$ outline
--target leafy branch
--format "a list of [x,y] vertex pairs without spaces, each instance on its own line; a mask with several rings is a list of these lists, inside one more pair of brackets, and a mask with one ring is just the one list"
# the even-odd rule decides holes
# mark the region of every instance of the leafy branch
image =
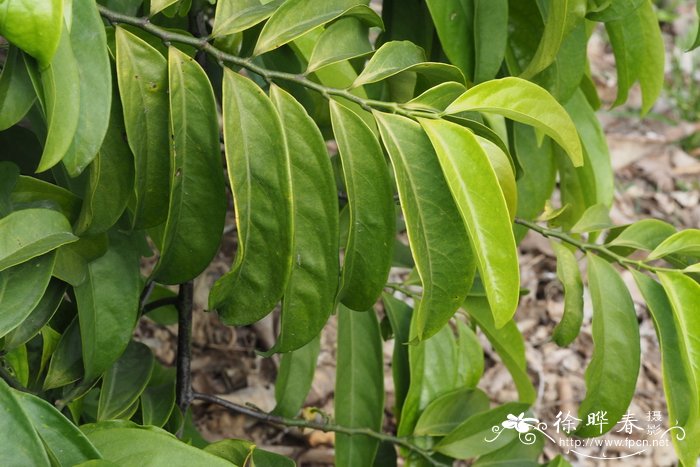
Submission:
[[189,45],[214,57],[222,67],[227,63],[241,67],[260,76],[269,83],[279,80],[296,83],[308,89],[314,90],[329,100],[332,96],[340,97],[357,104],[365,110],[380,109],[413,118],[438,118],[437,114],[429,111],[407,110],[397,103],[365,98],[355,95],[347,89],[342,89],[325,86],[309,79],[305,73],[297,74],[268,69],[253,63],[252,57],[246,58],[227,53],[211,44],[208,37],[194,37],[169,31],[154,24],[146,17],[137,17],[121,14],[98,4],[99,13],[110,22],[114,24],[128,24],[139,28],[159,38],[167,45],[174,42]]

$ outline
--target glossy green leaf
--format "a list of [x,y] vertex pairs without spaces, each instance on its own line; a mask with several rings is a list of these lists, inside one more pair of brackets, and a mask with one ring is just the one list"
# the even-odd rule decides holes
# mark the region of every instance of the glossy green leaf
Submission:
[[61,466],[72,466],[93,459],[100,459],[100,454],[96,449],[77,427],[56,409],[53,405],[38,397],[24,392],[14,391],[14,396],[31,422],[52,458]]
[[329,25],[319,37],[307,66],[307,71],[313,71],[333,63],[358,57],[371,53],[373,50],[369,40],[368,27],[363,22],[356,18],[350,17],[343,18]]
[[389,320],[394,336],[394,342],[391,367],[394,384],[394,398],[395,400],[394,411],[395,416],[400,422],[403,405],[409,388],[410,380],[409,355],[409,348],[407,344],[410,340],[410,326],[413,309],[406,303],[388,294],[382,293],[382,299],[385,313]]
[[586,16],[589,20],[601,22],[605,22],[623,19],[629,15],[634,14],[635,10],[639,8],[647,0],[617,0],[608,2],[608,6],[597,11],[589,11]]
[[37,172],[43,172],[51,168],[61,161],[67,155],[78,127],[80,103],[80,77],[77,60],[72,49],[68,31],[64,28],[58,48],[49,65],[41,70],[41,82],[44,100],[43,105],[47,122],[47,134]]
[[595,232],[609,228],[613,226],[609,213],[610,208],[603,204],[595,204],[584,211],[581,217],[570,230],[573,233],[580,233]]
[[[51,318],[58,308],[62,300],[67,287],[66,284],[54,279],[50,281],[43,295],[37,304],[33,308],[28,316],[19,325],[4,337],[4,348],[10,350],[27,342],[38,333]],[[11,269],[0,274],[3,278],[5,273],[13,270]],[[34,264],[37,259],[24,264]],[[23,265],[16,267],[19,268],[25,266]]]
[[135,202],[132,225],[136,230],[156,226],[166,221],[170,178],[170,163],[168,154],[169,140],[168,116],[168,75],[167,62],[158,51],[139,38],[119,26],[116,30],[116,57],[118,84],[124,115],[124,120],[127,139],[135,160]]
[[518,391],[520,402],[533,403],[537,394],[528,375],[525,357],[525,348],[523,338],[514,321],[510,321],[500,328],[495,327],[488,301],[482,297],[475,297],[469,296],[463,306],[488,339],[492,346],[499,356],[511,375]]
[[295,417],[301,409],[311,388],[320,350],[320,333],[311,341],[299,349],[283,354],[280,360],[275,386],[275,392],[276,406],[271,413],[285,417]]
[[170,122],[171,134],[170,199],[160,259],[152,275],[156,281],[165,284],[179,284],[195,278],[206,268],[216,253],[222,236],[227,205],[225,194],[215,96],[205,72],[195,60],[174,47],[170,47],[168,59],[169,73]]
[[576,337],[579,333],[583,319],[583,283],[575,254],[568,248],[560,243],[554,241],[550,243],[555,253],[557,261],[557,277],[564,287],[564,315],[553,331],[552,339],[561,347],[568,346]]
[[317,27],[343,16],[350,15],[359,17],[369,24],[374,26],[383,27],[381,20],[370,8],[352,0],[329,0],[322,2],[309,2],[305,0],[288,0],[277,9],[264,26],[261,32],[253,54],[258,55],[277,48],[299,37]]
[[690,256],[696,258],[700,258],[700,229],[685,229],[670,236],[661,242],[649,255],[648,260],[658,259],[673,254]]
[[9,41],[37,59],[41,64],[46,65],[51,61],[59,44],[63,23],[63,0],[9,0],[2,5],[0,12],[0,34]]
[[518,203],[516,181],[514,169],[511,160],[501,147],[488,139],[475,134],[475,138],[480,145],[487,157],[495,174],[506,204],[511,222],[515,217]]
[[44,380],[43,387],[44,390],[60,387],[71,383],[81,378],[83,373],[80,330],[77,317],[70,323],[61,336],[52,355],[47,374]]
[[0,405],[2,409],[4,423],[0,424],[0,435],[4,441],[0,445],[0,458],[11,461],[16,465],[25,465],[35,467],[49,467],[51,464],[40,438],[34,428],[32,422],[23,409],[15,394],[4,380],[0,380]]
[[608,244],[611,246],[627,247],[649,251],[653,250],[667,238],[676,233],[676,229],[671,225],[663,221],[655,219],[644,219],[630,225]]
[[[149,16],[153,16],[158,13],[172,5],[176,3],[179,0],[150,0],[150,9]],[[224,3],[231,3],[229,2],[221,2]]]
[[323,137],[318,128],[301,105],[289,94],[276,86],[271,89],[271,99],[281,119],[289,158],[290,181],[292,196],[292,262],[292,269],[283,299],[279,337],[271,352],[285,352],[297,349],[308,343],[320,332],[334,308],[339,269],[338,258],[338,214],[337,191],[330,161]]
[[214,24],[212,34],[213,37],[219,37],[228,35],[243,31],[255,25],[270,16],[283,2],[282,0],[233,0],[217,2],[217,7],[214,19]]
[[105,232],[117,222],[124,212],[133,190],[134,180],[134,158],[124,137],[125,132],[123,114],[120,100],[115,96],[112,100],[108,129],[98,154],[87,169],[87,180],[79,217],[75,226],[76,234],[81,235],[92,235]]
[[442,83],[427,90],[423,93],[403,105],[406,108],[431,111],[442,111],[446,108],[456,99],[466,91],[466,87],[460,83],[451,81]]
[[4,336],[24,322],[40,302],[47,288],[53,270],[56,257],[54,253],[50,253],[4,270],[0,272],[0,310],[4,310],[0,314],[0,337]]
[[80,199],[74,194],[66,189],[33,177],[27,176],[20,176],[10,198],[15,210],[31,208],[50,208],[61,212],[67,218],[69,223],[73,222],[77,219],[80,208]]
[[[379,326],[375,312],[371,309],[363,312],[355,312],[341,305],[338,310],[338,334],[337,367],[335,394],[335,419],[339,425],[354,428],[366,428],[381,432],[384,404],[384,380],[382,343]],[[336,465],[340,467],[350,467],[360,465],[371,465],[376,454],[378,446],[378,440],[360,435],[354,436],[336,433],[335,456]]]
[[111,461],[122,467],[141,467],[145,465],[152,467],[172,467],[173,463],[184,465],[216,467],[231,467],[232,463],[189,445],[164,430],[153,427],[140,427],[128,421],[107,421],[80,426],[82,431],[103,456],[105,460]]
[[110,115],[110,108],[112,97],[112,76],[104,27],[95,2],[91,0],[72,0],[72,24],[70,30],[70,42],[75,58],[79,75],[80,95],[78,124],[71,146],[62,161],[72,178],[79,175],[96,156],[107,131]]
[[664,80],[664,44],[655,11],[650,0],[644,0],[640,7],[621,19],[604,23],[614,52],[617,71],[618,92],[614,105],[620,105],[627,100],[629,89],[638,80],[642,91],[642,113],[648,112],[659,95],[662,89]]
[[388,276],[392,255],[392,248],[395,232],[393,189],[388,168],[381,149],[374,133],[353,111],[342,105],[331,101],[331,116],[334,133],[338,146],[348,200],[350,219],[350,228],[345,250],[340,289],[338,295],[343,304],[358,311],[365,310],[371,307],[380,295]]
[[[90,380],[99,376],[113,364],[126,348],[134,328],[139,309],[139,297],[141,290],[141,281],[138,256],[129,239],[119,234],[110,236],[110,246],[105,254],[88,265],[88,276],[83,284],[74,288],[79,313],[83,356],[86,379]],[[113,279],[108,281],[104,280],[105,276]]]
[[[446,179],[468,232],[472,248],[476,254],[477,264],[494,316],[497,328],[505,325],[512,317],[517,307],[519,292],[519,270],[517,253],[506,201],[488,157],[475,137],[470,131],[454,123],[438,120],[420,120],[435,149]],[[475,178],[474,173],[480,174]]]
[[[474,63],[473,82],[480,83],[492,79],[497,75],[503,61],[506,50],[506,45],[508,34],[508,0],[474,0]],[[454,42],[467,42],[459,36],[454,38]]]
[[406,71],[412,71],[417,73],[435,76],[441,81],[452,81],[465,83],[464,77],[458,68],[442,63],[426,62],[425,52],[418,46],[408,41],[391,41],[383,45],[376,51],[352,85],[353,88],[380,81]]
[[27,113],[37,98],[34,90],[23,59],[17,47],[10,46],[7,55],[4,65],[0,74],[0,131],[5,130],[20,121]]
[[633,301],[619,273],[606,260],[588,253],[588,279],[593,307],[593,355],[585,373],[586,387],[586,396],[579,407],[579,419],[588,420],[588,415],[601,411],[607,411],[607,420],[600,425],[594,424],[581,425],[575,433],[582,437],[598,436],[612,429],[625,413],[634,394],[640,363],[640,352],[639,329]]
[[59,212],[49,209],[24,209],[10,214],[0,220],[0,271],[24,262],[53,250],[62,245],[79,240],[73,234],[66,218]]
[[397,180],[397,185],[410,245],[423,288],[422,299],[415,312],[415,325],[412,329],[411,339],[426,339],[438,332],[456,312],[471,286],[475,271],[475,262],[464,225],[460,221],[459,212],[453,200],[430,141],[418,124],[404,117],[386,114],[375,113],[384,144],[390,156]]
[[509,77],[483,83],[469,89],[446,109],[446,114],[454,114],[469,111],[489,112],[498,114],[519,122],[533,126],[551,137],[567,152],[575,166],[581,165],[583,161],[582,149],[575,126],[565,110],[545,90],[534,84],[516,77]]
[[248,79],[230,70],[225,70],[223,89],[224,140],[229,178],[235,206],[238,241],[238,249],[232,269],[215,283],[210,293],[209,309],[218,309],[224,322],[231,325],[249,324],[266,316],[280,299],[286,286],[292,265],[292,204],[288,156],[280,119],[273,105],[261,89]]
[[[471,1],[449,0],[427,0],[426,3],[436,31],[444,52],[451,62],[458,67],[469,80],[474,81],[475,55],[475,42],[471,39],[475,37],[475,30],[479,24],[475,20],[475,2]],[[490,39],[502,42],[498,34],[493,34]],[[503,3],[499,0],[492,3]]]
[[430,402],[417,422],[414,433],[415,435],[444,436],[448,434],[467,419],[475,414],[489,409],[490,403],[488,396],[481,389],[461,388],[444,394]]
[[458,459],[467,459],[491,452],[506,445],[517,436],[517,432],[513,430],[505,430],[497,438],[490,442],[485,441],[496,437],[491,428],[495,426],[500,428],[501,423],[506,420],[509,414],[516,415],[522,413],[527,409],[529,404],[509,402],[493,409],[475,414],[466,420],[441,440],[435,447],[436,451]]
[[556,57],[564,39],[568,35],[578,22],[582,21],[586,11],[587,4],[585,0],[562,0],[558,1],[547,2],[548,10],[542,37],[533,58],[525,70],[522,72],[521,77],[527,79],[531,78],[541,71],[545,69]]
[[62,280],[73,286],[81,285],[85,280],[88,274],[88,263],[98,258],[104,254],[108,247],[108,239],[106,233],[94,236],[88,236],[82,237],[76,242],[61,247],[56,250],[56,262],[53,273],[54,277]]
[[176,392],[175,388],[176,374],[175,368],[165,368],[156,362],[147,387],[140,396],[141,414],[143,425],[150,425],[162,427],[166,424],[174,409],[176,401]]
[[145,390],[152,373],[154,364],[154,357],[150,349],[142,343],[131,341],[124,352],[119,358],[104,374],[99,399],[97,417],[98,421],[118,418],[136,402],[141,394]]

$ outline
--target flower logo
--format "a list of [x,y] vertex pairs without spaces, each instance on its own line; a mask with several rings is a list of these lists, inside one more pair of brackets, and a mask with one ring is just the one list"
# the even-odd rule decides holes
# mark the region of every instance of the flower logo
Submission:
[[533,423],[534,424],[538,423],[538,420],[534,418],[526,418],[524,411],[517,416],[510,414],[507,415],[507,420],[502,422],[502,426],[507,429],[514,429],[520,433],[526,433],[530,431],[530,429],[534,427]]

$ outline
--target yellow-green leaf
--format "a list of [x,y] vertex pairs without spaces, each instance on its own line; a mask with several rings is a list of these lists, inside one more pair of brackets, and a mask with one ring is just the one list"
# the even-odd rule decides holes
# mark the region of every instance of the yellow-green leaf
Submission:
[[63,25],[63,0],[5,0],[0,8],[0,35],[4,36],[9,42],[13,43],[38,60],[43,65],[48,65],[51,61],[59,43]]

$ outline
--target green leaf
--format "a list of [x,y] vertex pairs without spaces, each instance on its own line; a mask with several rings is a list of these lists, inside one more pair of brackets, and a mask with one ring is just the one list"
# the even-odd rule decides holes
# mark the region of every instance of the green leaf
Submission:
[[607,420],[600,425],[592,424],[580,425],[575,434],[582,437],[599,436],[613,428],[627,410],[634,393],[640,365],[640,352],[639,329],[633,301],[620,275],[608,262],[592,254],[588,254],[588,279],[593,307],[593,355],[585,373],[586,395],[579,408],[579,418],[587,422],[589,415],[600,411],[607,412]]
[[649,111],[660,94],[663,86],[664,78],[664,44],[656,15],[650,0],[644,0],[640,7],[633,12],[618,20],[607,22],[605,25],[614,53],[617,71],[618,92],[614,105],[620,105],[627,100],[629,89],[638,80],[642,91],[642,106],[641,110],[643,114]]
[[649,251],[653,250],[667,238],[676,233],[676,229],[671,225],[663,221],[655,219],[644,219],[630,225],[608,244],[612,246],[626,247]]
[[150,349],[142,343],[131,341],[124,352],[119,358],[104,374],[99,399],[97,417],[98,421],[118,418],[135,403],[146,388],[154,366],[154,357]]
[[0,310],[4,310],[0,315],[0,337],[4,336],[24,322],[40,302],[47,288],[53,270],[56,257],[54,253],[50,253],[4,270],[0,272]]
[[288,155],[280,119],[271,102],[259,87],[250,80],[228,69],[224,73],[223,98],[224,140],[229,178],[235,206],[238,237],[238,249],[233,268],[216,282],[210,292],[209,309],[218,309],[223,321],[230,325],[250,324],[266,316],[280,299],[285,289],[292,267],[292,204]]
[[66,189],[33,177],[27,176],[20,176],[11,197],[11,201],[14,206],[15,210],[31,208],[50,208],[61,212],[68,220],[71,223],[77,219],[80,208],[80,199],[74,194]]
[[545,441],[545,437],[540,433],[532,431],[532,438],[529,437],[523,441],[519,438],[514,439],[503,447],[499,449],[481,456],[477,461],[473,463],[473,467],[542,467],[538,460],[543,450]]
[[603,204],[595,204],[595,205],[588,207],[583,213],[581,217],[570,230],[573,233],[580,233],[595,232],[610,228],[613,224],[610,218],[609,213],[610,208]]
[[108,130],[97,155],[87,169],[87,180],[79,217],[75,227],[77,235],[92,235],[105,232],[115,224],[123,214],[132,195],[134,182],[134,159],[129,147],[124,138],[125,131],[123,113],[120,100],[116,95],[112,98]]
[[[99,376],[113,364],[126,348],[134,328],[139,309],[139,297],[141,289],[138,255],[128,238],[115,233],[110,239],[110,246],[105,254],[88,265],[88,276],[83,284],[74,288],[80,321],[82,348],[86,380],[90,380]],[[109,282],[103,279],[110,276]]]
[[51,465],[43,444],[26,413],[15,396],[15,392],[11,390],[4,380],[0,380],[0,406],[3,410],[3,417],[4,423],[0,424],[0,435],[4,441],[0,444],[0,458],[12,461],[14,465],[25,465],[35,467],[47,467]]
[[455,82],[445,82],[431,88],[404,104],[403,107],[410,109],[433,111],[442,111],[449,106],[452,102],[466,91],[466,87],[463,84]]
[[46,390],[64,386],[80,379],[83,375],[83,371],[81,347],[81,338],[78,320],[76,317],[66,328],[60,338],[52,355],[47,374],[43,383],[43,389]]
[[446,179],[468,232],[472,248],[476,254],[477,264],[494,316],[495,323],[499,328],[509,322],[516,310],[519,296],[519,270],[517,253],[509,214],[505,199],[487,155],[473,134],[468,130],[456,124],[440,120],[421,120],[420,121],[435,148]]
[[12,374],[19,384],[26,387],[29,382],[29,363],[27,349],[25,345],[22,345],[3,355],[3,364],[7,366]]
[[227,205],[222,167],[216,104],[214,94],[206,74],[195,60],[174,47],[170,47],[168,59],[169,74],[170,123],[171,135],[170,199],[160,259],[152,275],[156,281],[165,284],[179,284],[195,278],[206,268],[216,253],[222,236]]
[[[35,336],[49,321],[56,311],[63,299],[67,287],[66,284],[58,280],[54,279],[49,284],[38,303],[33,308],[28,316],[14,329],[4,337],[4,349],[10,350],[25,343]],[[19,268],[36,263],[36,259],[15,268]],[[4,276],[10,270],[0,273],[0,276]],[[42,257],[37,260],[42,261],[46,257]]]
[[435,447],[435,451],[459,459],[471,458],[491,452],[506,445],[516,437],[516,430],[506,430],[491,442],[485,441],[495,437],[492,427],[499,427],[509,414],[515,415],[522,413],[528,408],[529,404],[509,402],[493,409],[475,414],[466,420],[441,440]]
[[696,258],[700,258],[700,229],[685,229],[670,236],[661,242],[648,256],[648,260],[658,259],[673,254],[690,256]]
[[312,384],[320,350],[320,334],[299,349],[283,354],[280,360],[275,386],[275,392],[276,406],[271,413],[284,417],[291,418],[297,416],[305,401]]
[[445,81],[465,82],[464,76],[458,68],[443,63],[427,62],[423,49],[409,41],[392,41],[384,44],[376,51],[360,74],[353,83],[351,87],[357,87],[380,81],[406,71],[411,71],[436,77],[440,82]]
[[291,459],[276,453],[259,449],[250,441],[239,439],[225,439],[206,446],[203,451],[210,453],[227,460],[239,466],[256,466],[295,467],[295,462]]
[[[178,2],[178,0],[151,0],[150,5],[150,9],[149,16],[153,16],[170,6]],[[221,2],[224,3],[230,3],[228,2]]]
[[410,341],[410,326],[413,309],[404,302],[388,294],[383,293],[382,298],[385,313],[388,318],[391,325],[394,337],[394,341],[391,366],[394,385],[394,397],[395,401],[394,412],[397,422],[401,420],[402,409],[409,389],[410,378],[409,357],[409,346],[405,345]]
[[371,53],[373,49],[369,41],[368,28],[363,22],[356,18],[350,17],[346,18],[342,18],[328,26],[319,37],[317,41],[307,65],[307,72],[313,71],[333,63],[359,57]]
[[512,377],[518,392],[520,401],[527,403],[533,403],[537,394],[528,375],[525,354],[524,340],[514,321],[510,321],[500,328],[495,327],[488,301],[482,297],[469,296],[463,306],[486,336],[508,370]]
[[616,0],[608,2],[608,6],[598,11],[589,11],[585,17],[591,21],[606,22],[622,19],[634,13],[646,0]]
[[438,332],[456,312],[471,287],[476,269],[474,257],[467,238],[466,230],[459,217],[459,212],[452,197],[429,139],[416,123],[404,117],[386,114],[375,113],[384,145],[387,149],[397,178],[397,185],[410,245],[423,288],[422,298],[416,309],[412,328],[411,339],[424,340]]
[[[505,55],[508,32],[508,0],[474,0],[474,68],[473,79],[474,83],[480,83],[494,78],[500,69]],[[456,37],[454,42],[464,42],[462,38]]]
[[475,134],[474,136],[486,155],[496,176],[501,191],[505,200],[511,222],[515,217],[518,203],[516,181],[513,162],[507,154],[501,148],[501,147],[490,140]]
[[168,120],[163,116],[168,115],[168,75],[167,62],[158,51],[125,29],[118,27],[116,31],[116,57],[118,84],[123,107],[125,128],[128,142],[135,159],[135,202],[132,225],[135,230],[157,226],[166,220],[168,203],[170,164],[168,153],[169,135]]
[[457,358],[458,380],[463,381],[466,387],[475,388],[482,376],[484,371],[484,352],[480,342],[474,331],[461,320],[457,320]]
[[61,247],[56,250],[56,262],[53,273],[54,276],[73,286],[77,286],[83,283],[88,273],[88,263],[98,258],[104,254],[108,247],[108,239],[106,234],[101,234],[96,236],[88,236],[80,238],[78,241]]
[[163,367],[156,362],[153,369],[148,385],[140,397],[141,409],[141,413],[143,425],[150,425],[162,427],[166,424],[174,409],[176,400],[175,382],[176,378],[175,369]]
[[547,3],[548,7],[543,34],[537,49],[533,58],[525,70],[522,72],[521,77],[525,79],[531,78],[544,69],[553,62],[565,38],[578,23],[583,20],[586,10],[587,5],[586,0],[561,0]]
[[388,276],[392,258],[392,248],[395,232],[393,189],[389,171],[381,149],[374,133],[353,111],[331,100],[331,117],[334,133],[338,146],[348,201],[350,224],[338,297],[343,304],[355,310],[361,311],[370,308],[380,295]]
[[140,427],[128,421],[108,421],[84,425],[80,428],[107,461],[111,461],[122,467],[141,467],[145,465],[152,467],[169,467],[175,464],[197,466],[220,467],[231,467],[231,463],[213,455],[184,443],[169,433],[161,429],[153,427]]
[[579,333],[583,319],[583,283],[575,254],[568,248],[561,243],[552,241],[550,243],[555,253],[557,262],[557,277],[564,287],[564,315],[553,331],[552,339],[561,347],[566,347],[574,340]]
[[0,11],[0,34],[9,41],[37,59],[43,65],[47,65],[52,59],[59,43],[63,24],[63,0],[7,0]]
[[[695,39],[688,51],[691,51],[695,49],[700,46],[700,23],[699,23]],[[700,2],[696,2],[696,7],[697,15],[696,15],[700,20]]]
[[[526,219],[535,219],[544,209],[546,201],[550,199],[555,183],[556,175],[555,158],[552,149],[552,139],[546,138],[539,145],[534,130],[526,125],[515,123],[513,132],[514,136],[515,155],[523,169],[523,175],[517,180],[518,202],[517,216]],[[521,239],[527,231],[523,226],[516,226],[516,240]]]
[[368,7],[353,0],[329,0],[322,2],[309,2],[305,0],[288,0],[278,8],[263,27],[252,55],[259,55],[277,48],[305,34],[313,29],[343,16],[356,16],[373,26],[383,27],[382,21],[376,13]]
[[[382,343],[379,326],[375,312],[371,309],[363,312],[356,312],[341,305],[338,310],[338,332],[337,369],[335,393],[335,419],[339,425],[354,428],[366,428],[376,431],[381,431],[384,405],[383,364],[383,356]],[[371,466],[378,447],[378,440],[360,435],[354,436],[336,433],[335,455],[336,465],[340,467],[364,465]]]
[[24,262],[53,250],[62,245],[79,240],[73,234],[66,218],[59,212],[49,209],[24,209],[10,214],[0,220],[0,271]]
[[80,94],[78,123],[72,143],[62,162],[72,177],[79,175],[95,157],[106,134],[110,117],[110,108],[112,97],[112,76],[104,26],[95,2],[91,0],[72,0],[72,24],[70,30],[70,42],[74,54],[79,75]]
[[72,466],[93,459],[99,459],[101,455],[80,430],[63,415],[52,405],[36,396],[24,392],[14,391],[14,396],[33,425],[51,457],[57,461],[59,465]]
[[21,120],[27,113],[37,98],[34,90],[23,59],[18,48],[11,45],[8,50],[6,59],[2,70],[0,73],[0,131],[6,130]]
[[489,409],[490,404],[488,396],[481,389],[465,388],[460,388],[444,394],[430,402],[419,419],[413,433],[418,436],[426,435],[431,436],[445,436],[471,416]]
[[247,29],[257,24],[267,18],[279,7],[283,0],[233,0],[217,2],[217,7],[214,19],[214,24],[212,33],[212,37],[218,37],[230,35]]
[[483,83],[473,87],[458,98],[444,111],[448,114],[455,114],[468,111],[490,112],[502,115],[513,120],[533,126],[554,139],[568,154],[575,166],[580,166],[583,161],[582,149],[576,129],[571,119],[561,105],[555,101],[553,97],[537,85],[515,77],[508,77]]
[[[700,302],[700,285],[688,276],[678,272],[659,272],[658,276],[670,302],[673,320],[677,333],[674,337],[678,340],[679,351],[670,356],[674,360],[671,367],[676,375],[683,371],[687,377],[689,389],[687,393],[678,393],[684,388],[683,379],[672,379],[668,381],[669,389],[671,384],[677,385],[672,389],[677,398],[669,399],[669,407],[676,409],[675,413],[684,423],[687,433],[686,440],[675,443],[679,451],[679,456],[684,465],[692,465],[697,459],[700,454],[700,403],[698,399],[700,384],[700,343],[697,338],[697,333],[700,328],[700,322],[696,304]],[[676,367],[677,363],[682,363],[682,370]],[[685,401],[686,396],[690,398],[689,404]],[[679,405],[673,408],[674,402]],[[672,337],[669,343],[673,344]],[[664,377],[665,388],[667,383]]]
[[58,48],[49,65],[41,70],[41,84],[43,91],[43,107],[47,122],[47,132],[42,155],[36,172],[43,172],[53,167],[67,155],[78,127],[80,103],[80,78],[77,61],[72,49],[68,32],[64,30],[61,36]]
[[20,170],[18,166],[12,162],[6,161],[2,161],[0,164],[0,218],[4,217],[12,212],[13,208],[11,198],[11,194],[15,187],[19,178]]
[[337,192],[332,168],[321,132],[300,104],[290,94],[275,85],[271,90],[271,99],[281,118],[288,153],[292,199],[292,267],[282,304],[280,332],[277,342],[270,352],[286,352],[300,348],[319,334],[334,308],[339,269],[338,258],[338,215]]

